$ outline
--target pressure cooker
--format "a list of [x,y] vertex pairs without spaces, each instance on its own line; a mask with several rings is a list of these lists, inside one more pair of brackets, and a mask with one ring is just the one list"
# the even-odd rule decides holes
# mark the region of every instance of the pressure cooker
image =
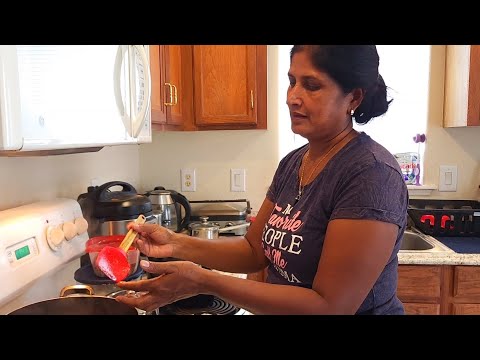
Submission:
[[128,231],[127,226],[129,222],[133,221],[142,213],[146,218],[146,223],[158,223],[157,217],[154,215],[151,200],[146,196],[138,193],[133,185],[122,181],[111,181],[99,186],[89,186],[86,193],[79,195],[77,200],[81,206],[82,212],[89,225],[88,230],[89,237],[116,235],[125,235]]

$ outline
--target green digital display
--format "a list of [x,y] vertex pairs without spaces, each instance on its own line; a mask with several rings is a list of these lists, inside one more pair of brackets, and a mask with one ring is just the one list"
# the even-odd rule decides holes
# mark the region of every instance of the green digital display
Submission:
[[16,259],[19,260],[24,257],[29,255],[30,254],[30,250],[28,246],[29,245],[27,245],[15,250]]

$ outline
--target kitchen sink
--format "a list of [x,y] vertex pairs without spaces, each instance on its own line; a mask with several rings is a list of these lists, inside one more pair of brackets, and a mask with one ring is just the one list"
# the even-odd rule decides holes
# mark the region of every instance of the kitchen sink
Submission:
[[429,253],[448,252],[452,252],[452,250],[434,238],[428,235],[423,234],[413,230],[406,230],[403,237],[402,242],[400,249],[400,252],[406,252]]

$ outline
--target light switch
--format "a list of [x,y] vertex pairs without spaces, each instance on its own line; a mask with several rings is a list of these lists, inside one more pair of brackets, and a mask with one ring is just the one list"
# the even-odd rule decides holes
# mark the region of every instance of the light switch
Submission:
[[457,165],[440,165],[439,187],[439,191],[449,192],[453,192],[457,190]]
[[242,192],[246,191],[246,173],[245,169],[231,169],[231,191],[236,192]]
[[447,171],[446,173],[445,171],[445,185],[452,185],[452,173],[451,171]]

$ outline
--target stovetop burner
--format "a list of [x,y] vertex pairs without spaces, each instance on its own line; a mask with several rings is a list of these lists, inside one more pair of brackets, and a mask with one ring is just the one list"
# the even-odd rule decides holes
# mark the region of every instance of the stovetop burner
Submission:
[[214,297],[213,301],[209,305],[205,307],[200,307],[194,308],[188,307],[181,307],[175,304],[171,304],[158,309],[157,312],[158,315],[240,315],[245,311],[226,302],[220,298]]

